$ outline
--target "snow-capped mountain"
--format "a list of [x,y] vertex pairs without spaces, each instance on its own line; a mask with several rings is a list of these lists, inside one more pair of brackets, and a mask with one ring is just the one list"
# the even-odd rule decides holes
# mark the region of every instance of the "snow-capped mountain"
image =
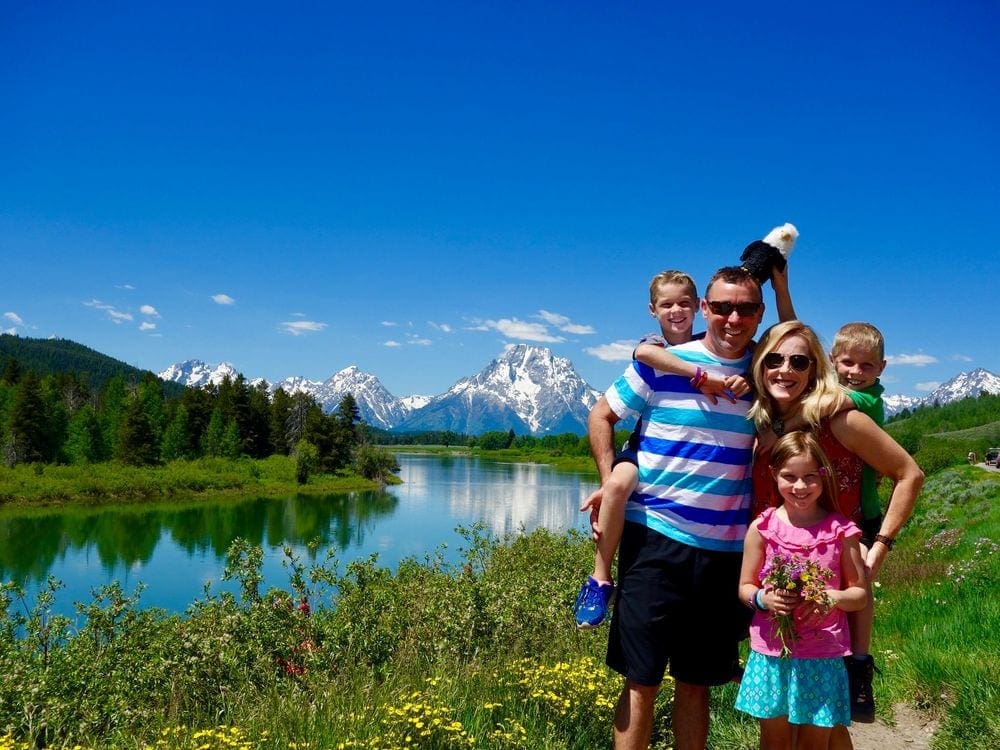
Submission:
[[969,397],[976,397],[985,392],[992,394],[1000,394],[1000,377],[984,368],[978,368],[972,371],[960,373],[923,398],[915,398],[904,396],[884,396],[886,416],[890,416],[906,408],[911,410],[920,406],[951,403]]
[[223,362],[213,367],[200,360],[193,359],[174,364],[158,374],[159,378],[165,381],[180,383],[187,386],[198,387],[221,384],[226,376],[233,380],[240,374],[231,363]]
[[547,348],[525,345],[512,346],[475,376],[460,380],[445,393],[436,397],[398,426],[399,431],[449,430],[462,434],[478,434],[493,430],[512,430],[519,434],[536,434],[574,432],[580,434],[585,433],[588,413],[601,394],[585,383],[575,370],[570,360],[554,356]]
[[[583,381],[567,358],[555,357],[547,348],[520,345],[509,348],[477,375],[460,380],[445,393],[435,397],[416,395],[400,398],[390,393],[375,376],[352,365],[336,373],[324,382],[300,377],[290,377],[268,386],[272,392],[281,386],[287,393],[306,392],[311,394],[326,412],[333,412],[348,392],[355,398],[362,420],[373,426],[404,431],[449,430],[463,434],[480,434],[484,431],[513,429],[518,434],[585,433],[588,412],[600,395]],[[238,372],[230,363],[223,363],[213,369],[200,360],[174,364],[159,374],[161,378],[197,387],[220,383],[225,375],[235,378]]]

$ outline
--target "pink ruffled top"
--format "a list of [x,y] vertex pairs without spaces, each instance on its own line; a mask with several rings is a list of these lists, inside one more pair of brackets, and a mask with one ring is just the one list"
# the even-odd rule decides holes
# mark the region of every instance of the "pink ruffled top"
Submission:
[[[860,528],[839,513],[830,513],[819,523],[810,527],[800,528],[783,521],[777,516],[775,508],[768,508],[762,514],[757,528],[765,543],[765,568],[775,554],[797,555],[811,560],[832,571],[833,575],[827,584],[826,589],[841,589],[841,560],[844,538],[861,536]],[[817,624],[809,626],[797,621],[795,625],[796,639],[789,643],[792,658],[827,658],[847,655],[851,653],[847,613],[835,607]],[[754,614],[750,629],[750,645],[753,650],[766,655],[779,656],[783,650],[776,623],[770,611],[758,612]]]

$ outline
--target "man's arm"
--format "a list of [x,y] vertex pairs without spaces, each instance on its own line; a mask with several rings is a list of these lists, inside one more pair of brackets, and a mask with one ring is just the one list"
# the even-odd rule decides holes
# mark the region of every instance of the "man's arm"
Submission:
[[602,395],[590,412],[588,419],[588,436],[592,455],[602,483],[610,475],[615,454],[614,441],[614,427],[620,418],[613,412],[605,396]]

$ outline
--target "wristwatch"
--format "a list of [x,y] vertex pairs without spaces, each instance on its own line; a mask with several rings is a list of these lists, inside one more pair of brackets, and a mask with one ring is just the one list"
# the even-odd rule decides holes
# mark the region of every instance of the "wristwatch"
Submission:
[[885,546],[887,550],[892,550],[893,546],[895,542],[895,539],[881,534],[877,534],[875,538],[875,542],[881,542]]

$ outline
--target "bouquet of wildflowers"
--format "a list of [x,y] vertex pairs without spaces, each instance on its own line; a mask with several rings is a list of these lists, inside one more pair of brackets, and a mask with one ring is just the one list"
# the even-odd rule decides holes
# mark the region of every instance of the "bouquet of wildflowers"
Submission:
[[[832,603],[826,591],[826,583],[833,578],[833,572],[802,556],[777,553],[768,560],[761,572],[762,585],[772,589],[796,592],[803,601],[814,603],[825,611],[829,610]],[[794,626],[794,615],[773,613],[782,647],[781,657],[786,657],[791,655],[790,645],[797,637]]]

